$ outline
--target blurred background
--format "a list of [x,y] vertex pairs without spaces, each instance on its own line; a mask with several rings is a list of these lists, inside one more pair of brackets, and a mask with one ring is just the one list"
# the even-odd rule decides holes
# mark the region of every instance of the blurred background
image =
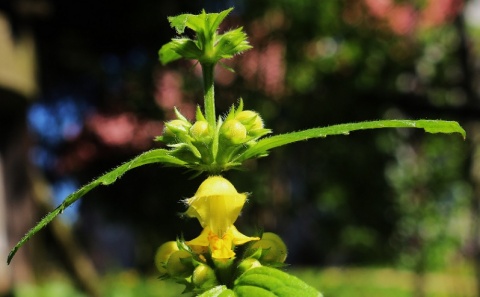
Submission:
[[157,246],[182,234],[188,239],[199,234],[199,223],[180,219],[178,214],[186,209],[180,200],[192,196],[204,177],[192,178],[183,170],[151,165],[133,170],[111,186],[96,189],[76,203],[22,248],[9,266],[5,265],[8,252],[26,231],[76,188],[146,150],[161,146],[152,139],[162,133],[164,121],[171,119],[173,106],[193,120],[196,105],[202,103],[201,71],[192,61],[179,61],[165,67],[159,64],[156,51],[176,34],[165,18],[182,13],[215,12],[236,6],[222,26],[222,30],[243,26],[254,49],[225,63],[236,70],[235,74],[219,67],[216,73],[217,111],[223,113],[242,96],[247,109],[259,110],[267,126],[277,133],[348,122],[392,118],[457,120],[467,131],[466,142],[459,135],[436,135],[414,130],[400,129],[366,131],[294,144],[273,151],[269,157],[245,164],[249,172],[230,172],[226,174],[240,192],[251,192],[250,198],[237,224],[242,233],[251,234],[260,228],[280,234],[289,246],[288,269],[329,296],[480,296],[480,0],[291,0],[119,1],[1,0],[0,5],[0,260],[0,296],[178,296],[183,288],[157,279],[153,258]]

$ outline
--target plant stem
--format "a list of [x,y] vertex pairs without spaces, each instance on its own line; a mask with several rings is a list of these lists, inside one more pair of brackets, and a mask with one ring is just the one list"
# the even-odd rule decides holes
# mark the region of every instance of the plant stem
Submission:
[[205,116],[207,121],[214,131],[216,130],[216,120],[215,109],[214,86],[214,68],[215,64],[209,63],[202,63],[201,66],[202,66],[204,89],[204,108]]
[[215,269],[217,278],[221,284],[227,286],[228,288],[232,288],[233,286],[233,275],[234,263],[233,259],[231,259],[224,261],[220,261],[214,260]]

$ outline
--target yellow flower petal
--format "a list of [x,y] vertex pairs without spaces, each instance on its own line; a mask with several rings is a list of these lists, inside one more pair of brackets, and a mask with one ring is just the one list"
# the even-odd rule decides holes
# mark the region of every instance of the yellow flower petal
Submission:
[[236,245],[241,245],[253,240],[260,240],[260,238],[258,237],[249,237],[239,232],[236,227],[232,225],[229,230],[231,233],[232,231],[233,239],[233,244]]
[[239,194],[231,183],[222,177],[218,176],[212,176],[202,183],[194,196],[186,200],[189,207],[185,214],[190,217],[196,217],[204,228],[208,226],[215,233],[221,236],[227,231],[228,227],[232,225],[237,219],[246,200],[246,194]]
[[249,237],[241,233],[237,230],[235,226],[231,225],[225,233],[221,236],[212,231],[209,227],[205,228],[200,235],[196,238],[190,241],[186,242],[186,244],[196,249],[203,246],[209,246],[211,253],[212,257],[218,259],[227,259],[231,258],[236,255],[233,251],[234,245],[240,245],[253,240],[258,240],[261,238],[255,237]]
[[233,252],[232,235],[228,232],[221,237],[218,236],[218,235],[211,233],[209,238],[210,242],[210,246],[212,255],[212,258],[219,259],[227,259],[231,258],[235,256],[235,253]]
[[229,181],[224,178],[220,176],[209,176],[200,186],[194,196],[203,196],[220,195],[218,194],[227,195],[234,195],[239,194],[235,188]]
[[208,239],[209,235],[211,232],[211,230],[207,227],[208,228],[204,228],[199,236],[192,240],[185,242],[187,245],[192,246],[209,246],[210,244],[209,240]]
[[247,195],[238,193],[233,185],[227,180],[220,176],[211,176],[202,183],[193,197],[186,200],[189,207],[185,213],[187,216],[197,218],[204,229],[198,237],[185,243],[195,249],[201,249],[201,247],[209,247],[212,257],[216,259],[228,259],[235,256],[233,249],[235,245],[240,245],[252,240],[258,240],[258,237],[248,237],[239,232],[233,224],[237,219],[246,200]]

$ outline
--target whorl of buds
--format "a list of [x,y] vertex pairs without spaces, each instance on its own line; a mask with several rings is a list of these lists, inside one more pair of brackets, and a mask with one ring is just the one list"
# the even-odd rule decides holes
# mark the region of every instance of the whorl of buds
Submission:
[[[190,168],[200,171],[206,171],[212,174],[218,174],[223,171],[239,166],[241,163],[241,157],[243,153],[256,144],[259,139],[267,134],[271,133],[271,130],[264,128],[263,120],[257,112],[250,110],[243,110],[243,102],[241,99],[237,107],[233,106],[224,118],[219,118],[217,122],[213,124],[207,120],[199,106],[197,109],[194,123],[190,121],[175,108],[176,119],[166,122],[162,136],[156,138],[157,141],[161,141],[170,147],[170,155],[187,164]],[[240,162],[236,161],[240,158]]]

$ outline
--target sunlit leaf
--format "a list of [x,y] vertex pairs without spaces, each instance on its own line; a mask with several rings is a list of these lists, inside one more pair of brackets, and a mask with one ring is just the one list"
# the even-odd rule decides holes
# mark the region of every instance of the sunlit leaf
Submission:
[[328,127],[314,128],[301,131],[277,135],[259,140],[256,144],[249,148],[235,160],[241,162],[250,158],[267,154],[269,150],[278,147],[295,142],[316,138],[323,138],[330,135],[347,135],[351,132],[359,130],[386,128],[420,128],[430,133],[460,133],[464,139],[466,136],[466,132],[458,123],[453,121],[431,120],[381,120],[377,121],[372,121],[334,125]]
[[217,55],[223,58],[230,58],[237,54],[241,53],[253,47],[247,42],[247,36],[242,27],[226,32],[218,37],[216,47],[218,51]]
[[228,31],[223,34],[218,34],[217,31],[221,23],[233,8],[230,8],[218,13],[207,13],[204,11],[197,15],[189,14],[184,14],[172,17],[168,17],[171,27],[175,28],[177,34],[183,34],[186,28],[191,29],[195,34],[194,40],[184,36],[178,38],[172,39],[172,41],[164,45],[159,51],[159,58],[163,65],[181,58],[197,60],[201,63],[214,64],[221,59],[230,58],[251,48],[247,40],[247,35],[243,32],[243,28],[239,28]]
[[248,297],[252,296],[263,297],[289,297],[293,296],[314,297],[319,297],[323,295],[316,290],[296,277],[274,268],[263,266],[248,270],[244,273],[235,281],[233,290],[238,297]]
[[175,16],[171,16],[167,18],[170,23],[171,27],[175,29],[178,35],[179,34],[183,34],[185,29],[187,25],[187,20],[193,16],[195,16],[192,14],[180,14],[182,15]]
[[218,13],[210,13],[206,15],[206,20],[205,18],[206,25],[206,29],[210,31],[211,34],[215,33],[218,29],[221,23],[225,18],[233,9],[234,8],[230,8],[225,10]]
[[158,53],[160,62],[164,65],[179,59],[182,57],[175,51],[176,46],[174,42],[170,42],[168,43],[167,43],[161,47]]
[[62,213],[64,210],[91,190],[101,185],[109,185],[113,183],[126,172],[137,167],[154,163],[160,163],[177,166],[184,166],[186,163],[170,155],[168,150],[163,149],[157,149],[144,152],[133,159],[114,169],[87,184],[68,196],[66,198],[59,206],[49,213],[21,239],[8,255],[7,263],[10,263],[18,249],[30,239],[35,234],[42,229],[58,215]]
[[226,287],[227,286],[221,285],[223,286],[217,286],[197,296],[200,297],[232,297],[236,296],[234,292]]

